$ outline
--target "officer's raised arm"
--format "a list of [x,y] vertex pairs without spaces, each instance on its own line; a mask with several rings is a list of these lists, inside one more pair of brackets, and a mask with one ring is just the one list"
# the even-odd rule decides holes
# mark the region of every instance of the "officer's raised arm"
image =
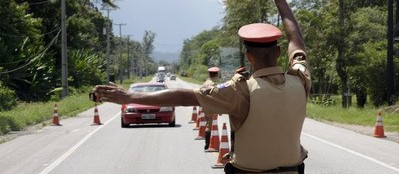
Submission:
[[300,71],[299,75],[302,79],[303,83],[308,94],[309,94],[311,83],[311,78],[310,67],[305,50],[305,46],[301,31],[299,25],[294,16],[286,0],[275,0],[276,5],[282,18],[282,20],[286,33],[289,42],[288,49],[288,54],[291,70]]
[[305,46],[299,26],[291,10],[286,1],[287,0],[275,0],[276,5],[282,18],[282,20],[288,39],[289,43],[288,48],[288,55],[292,54],[295,50],[301,50],[305,51]]

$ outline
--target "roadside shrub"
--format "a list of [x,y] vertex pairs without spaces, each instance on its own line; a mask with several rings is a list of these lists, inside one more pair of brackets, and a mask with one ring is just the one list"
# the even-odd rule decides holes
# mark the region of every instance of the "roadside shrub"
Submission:
[[14,91],[4,86],[0,83],[0,111],[3,111],[12,109],[17,103],[17,99],[16,95]]
[[46,94],[50,96],[50,100],[53,101],[60,101],[62,98],[62,87],[57,87],[59,88],[55,88]]
[[91,85],[102,84],[104,78],[105,80],[106,74],[101,70],[105,70],[105,60],[99,55],[95,54],[90,50],[74,50],[69,53],[69,73],[68,82],[71,87],[79,88],[86,85]]
[[10,116],[6,115],[0,115],[0,135],[3,135],[9,133],[11,131],[16,131],[21,130],[22,126],[22,124],[17,120]]
[[185,77],[189,76],[188,75],[186,71],[181,71],[180,74],[180,76]]
[[11,131],[10,125],[9,123],[12,119],[9,117],[4,116],[0,115],[0,135],[2,135],[6,134]]
[[322,95],[318,94],[314,94],[310,96],[310,100],[309,101],[314,104],[317,105],[329,106],[333,106],[336,105],[337,101],[337,99],[329,95]]

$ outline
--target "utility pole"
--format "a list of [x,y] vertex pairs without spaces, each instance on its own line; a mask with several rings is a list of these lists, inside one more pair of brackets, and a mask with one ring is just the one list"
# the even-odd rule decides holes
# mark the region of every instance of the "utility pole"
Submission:
[[127,56],[128,72],[129,70],[128,76],[130,79],[130,75],[135,76],[135,68],[136,70],[134,55],[132,54],[130,54],[130,47],[131,49],[130,41],[130,37],[133,37],[133,35],[127,35],[128,37],[127,55]]
[[[394,43],[398,41],[399,41],[398,38],[399,40],[399,0],[396,0],[396,10],[395,21],[396,25],[394,37]],[[397,57],[397,54],[393,54],[396,55]]]
[[106,60],[107,64],[106,68],[107,76],[107,84],[109,84],[110,80],[110,38],[111,22],[109,18],[109,14],[111,10],[115,10],[115,8],[113,8],[108,5],[103,3],[102,6],[101,10],[106,10],[107,12],[106,32],[107,43],[106,52]]
[[132,35],[127,35],[127,64],[128,68],[127,66],[128,73],[127,76],[128,74],[128,79],[130,79],[130,75],[132,71],[131,70],[132,65],[131,67],[130,50],[130,36]]
[[61,36],[61,53],[62,75],[62,98],[66,98],[64,97],[68,96],[68,80],[67,82],[68,74],[67,48],[67,44],[66,25],[66,11],[65,6],[66,8],[65,1],[66,0],[61,0],[61,31],[62,29]]
[[128,25],[124,23],[118,23],[120,24],[115,24],[113,25],[118,25],[119,27],[119,34],[120,38],[119,45],[119,55],[120,53],[119,62],[119,78],[121,84],[123,81],[123,73],[122,64],[123,66],[122,61],[122,26]]
[[393,44],[393,40],[394,32],[393,34],[394,28],[393,19],[394,9],[393,11],[394,2],[393,0],[389,0],[388,3],[388,28],[387,35],[388,33],[387,40],[388,38],[387,53],[387,83],[387,99],[388,105],[393,105],[394,103],[394,72],[393,59],[394,49]]

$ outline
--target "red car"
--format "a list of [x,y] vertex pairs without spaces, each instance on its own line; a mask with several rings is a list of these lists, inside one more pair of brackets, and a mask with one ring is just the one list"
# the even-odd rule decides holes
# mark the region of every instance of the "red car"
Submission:
[[[121,127],[124,128],[129,127],[130,124],[134,124],[157,123],[167,123],[171,127],[175,126],[175,107],[163,107],[131,103],[122,105],[121,112]],[[129,90],[133,92],[152,92],[167,89],[167,86],[163,83],[135,83],[130,86]]]

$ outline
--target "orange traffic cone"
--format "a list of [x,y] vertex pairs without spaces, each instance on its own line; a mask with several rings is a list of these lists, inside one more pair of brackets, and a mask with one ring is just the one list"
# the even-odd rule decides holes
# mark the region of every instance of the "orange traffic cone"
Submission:
[[223,123],[223,126],[221,140],[219,153],[217,161],[217,163],[211,167],[214,168],[223,168],[227,162],[227,161],[222,159],[225,154],[229,153],[229,145],[227,132],[226,123]]
[[205,117],[204,112],[202,112],[201,106],[198,113],[198,117],[196,121],[196,126],[192,129],[195,130],[199,130],[200,127],[201,117],[204,117],[205,120]]
[[101,121],[100,121],[97,105],[97,103],[95,103],[94,116],[94,120],[92,125],[102,125]]
[[200,117],[200,125],[198,135],[195,139],[196,140],[205,140],[205,133],[206,125],[206,121],[205,117]]
[[376,125],[375,123],[374,137],[381,138],[387,137],[384,134],[384,130],[382,120],[381,112],[378,112],[377,116]]
[[191,120],[190,119],[189,123],[195,123],[197,119],[197,110],[196,106],[193,106],[193,110]]
[[59,122],[58,112],[57,103],[54,104],[53,120],[53,125],[56,126],[61,126],[61,124]]
[[217,118],[217,114],[213,114],[212,128],[211,132],[211,136],[210,140],[209,147],[205,152],[218,152],[219,150],[220,143],[219,136],[218,125]]

